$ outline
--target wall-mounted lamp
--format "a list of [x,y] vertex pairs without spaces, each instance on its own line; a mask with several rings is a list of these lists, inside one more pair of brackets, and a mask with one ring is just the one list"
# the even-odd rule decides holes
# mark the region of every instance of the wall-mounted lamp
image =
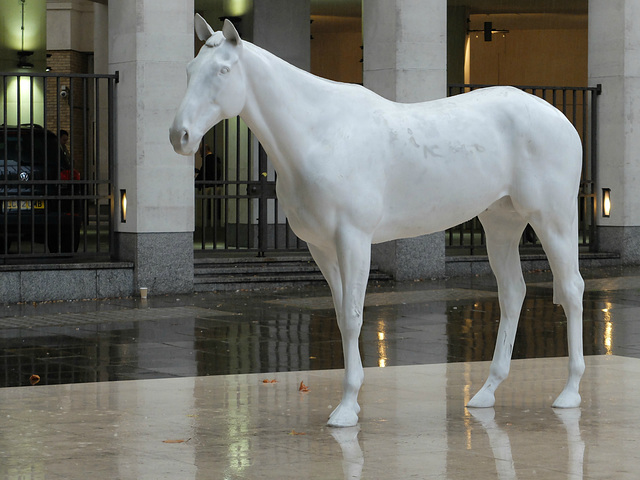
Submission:
[[120,192],[120,215],[121,223],[126,223],[127,211],[127,204],[126,189],[121,189]]
[[493,30],[492,26],[492,22],[484,22],[484,26],[483,30],[484,36],[484,41],[487,42],[491,42],[492,40],[492,30]]
[[35,52],[21,50],[23,51],[21,51],[17,52],[18,58],[18,65],[17,63],[18,68],[23,69],[32,69],[35,65],[29,61],[29,57]]
[[603,188],[602,191],[602,216],[606,218],[610,217],[611,203],[611,189],[609,188]]
[[23,69],[30,69],[34,67],[34,64],[29,61],[29,57],[35,52],[31,51],[25,51],[24,46],[24,16],[25,0],[21,0],[21,13],[22,17],[21,30],[21,50],[17,52],[18,58],[18,62],[17,67]]
[[[508,32],[509,34],[509,30],[503,29],[497,29],[493,28],[493,25],[491,21],[487,22],[484,22],[484,27],[481,31],[476,29],[474,30],[469,29],[468,31],[469,33],[474,32],[482,32],[484,36],[484,42],[492,42],[492,35],[496,33],[502,33],[504,37]],[[470,22],[468,19],[467,21],[469,24]]]

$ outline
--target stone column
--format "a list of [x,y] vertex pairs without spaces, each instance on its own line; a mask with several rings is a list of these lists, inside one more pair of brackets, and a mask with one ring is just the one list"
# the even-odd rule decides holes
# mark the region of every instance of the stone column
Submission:
[[253,23],[252,42],[294,65],[309,72],[310,66],[310,0],[272,0],[268,2],[254,2],[253,13]]
[[[311,63],[310,26],[310,0],[271,0],[267,2],[261,1],[253,1],[252,20],[252,29],[249,33],[252,42],[295,66],[309,72]],[[277,225],[274,215],[270,213],[268,219],[270,228],[274,228],[277,241],[282,245],[286,240],[286,216],[280,205],[277,217],[279,219]],[[269,162],[266,180],[275,181],[276,176],[273,166]],[[258,154],[258,141],[254,138],[254,159]],[[254,175],[258,175],[256,162]],[[255,222],[257,226],[257,216]]]
[[[193,290],[194,160],[175,154],[168,140],[168,129],[186,88],[186,64],[194,55],[193,0],[176,1],[172,0],[110,0],[108,4],[109,46],[109,71],[119,71],[120,80],[116,88],[117,131],[116,160],[116,224],[119,259],[135,262],[135,288],[147,286],[150,295],[166,293],[189,292]],[[120,190],[127,190],[127,223],[120,223]]]
[[[417,102],[446,97],[447,69],[447,0],[368,0],[363,3],[364,71],[364,86],[391,100],[402,102]],[[392,274],[396,280],[405,280],[443,276],[445,272],[445,242],[444,232],[409,239],[404,239],[373,246],[372,259],[383,271]]]
[[622,262],[626,264],[640,264],[640,134],[640,35],[640,0],[589,0],[589,85],[602,84],[602,93],[598,100],[598,159],[597,178],[598,206],[602,201],[602,188],[611,188],[612,207],[610,218],[603,218],[598,208],[598,227],[599,247],[601,251],[620,253]]
[[467,21],[469,17],[469,9],[465,6],[453,6],[447,8],[447,84],[457,83],[460,84],[465,82],[464,66],[465,60],[465,53],[467,37]]

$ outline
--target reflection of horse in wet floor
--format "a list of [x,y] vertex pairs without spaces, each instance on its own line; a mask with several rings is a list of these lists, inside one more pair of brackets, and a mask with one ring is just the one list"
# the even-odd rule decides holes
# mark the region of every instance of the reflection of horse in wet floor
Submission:
[[581,409],[568,409],[564,410],[558,409],[554,409],[554,413],[562,422],[567,432],[567,438],[569,454],[569,478],[583,479],[583,473],[584,457],[585,449],[585,444],[581,436],[579,422],[581,415]]
[[[489,439],[489,443],[495,462],[498,480],[513,480],[518,478],[516,471],[509,434],[496,423],[494,407],[484,409],[468,409],[471,415],[485,431]],[[579,423],[581,415],[580,409],[554,409],[555,416],[562,423],[567,434],[567,478],[578,480],[583,478],[583,471],[585,444],[581,436]],[[361,426],[330,430],[330,434],[338,442],[343,455],[342,464],[344,479],[352,479],[357,480],[361,478],[365,460],[358,438]]]
[[330,434],[339,443],[343,456],[342,463],[344,478],[345,480],[349,479],[360,480],[364,463],[364,456],[358,440],[358,435],[361,427],[357,426],[331,430]]
[[385,99],[360,86],[327,81],[299,69],[241,38],[227,19],[221,32],[214,32],[202,17],[196,16],[196,33],[206,43],[188,67],[188,88],[170,130],[171,143],[178,154],[193,155],[204,133],[224,118],[240,115],[263,145],[277,173],[277,195],[293,231],[305,242],[330,286],[342,339],[345,369],[342,401],[329,417],[330,426],[356,426],[360,409],[357,400],[364,376],[358,343],[363,317],[363,306],[371,259],[371,244],[436,232],[478,216],[485,228],[489,260],[498,282],[501,318],[494,357],[487,381],[468,404],[473,407],[493,407],[495,390],[508,374],[517,325],[526,290],[517,249],[524,227],[530,224],[543,245],[554,274],[554,299],[563,306],[568,319],[569,377],[565,387],[554,403],[555,407],[576,407],[580,405],[579,384],[584,368],[582,353],[582,303],[583,283],[578,267],[578,228],[577,197],[582,165],[581,140],[574,127],[560,111],[541,99],[510,87],[487,88],[450,98],[415,104],[399,104]]
[[[495,461],[498,480],[512,480],[517,478],[509,436],[506,431],[499,427],[495,419],[495,411],[492,407],[485,409],[469,409],[470,414],[481,425],[488,435],[490,445]],[[562,423],[567,433],[568,459],[568,478],[577,479],[583,479],[583,469],[585,445],[580,433],[579,421],[581,414],[580,409],[554,409],[554,413]]]

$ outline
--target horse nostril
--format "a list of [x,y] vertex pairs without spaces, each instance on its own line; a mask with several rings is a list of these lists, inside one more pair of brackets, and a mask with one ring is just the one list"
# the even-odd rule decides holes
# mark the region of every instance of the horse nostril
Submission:
[[177,153],[183,153],[188,146],[190,137],[188,131],[184,128],[173,128],[173,126],[170,130],[170,141]]

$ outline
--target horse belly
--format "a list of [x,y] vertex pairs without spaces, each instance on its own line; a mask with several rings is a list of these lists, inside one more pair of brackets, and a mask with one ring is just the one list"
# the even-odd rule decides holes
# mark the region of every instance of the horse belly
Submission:
[[411,237],[443,230],[473,218],[508,193],[512,179],[513,165],[509,160],[508,150],[499,136],[489,135],[493,141],[481,145],[472,138],[464,138],[436,143],[418,140],[407,142],[408,146],[417,143],[420,147],[417,153],[412,148],[402,148],[395,152],[397,160],[392,160],[388,173],[384,201],[384,213],[374,236],[374,241],[379,242],[400,238]]
[[408,238],[433,233],[447,229],[471,219],[479,214],[507,194],[502,187],[479,189],[471,188],[465,191],[458,189],[449,191],[439,188],[416,190],[416,194],[405,194],[403,200],[398,199],[388,203],[385,213],[373,236],[373,244],[401,238]]

